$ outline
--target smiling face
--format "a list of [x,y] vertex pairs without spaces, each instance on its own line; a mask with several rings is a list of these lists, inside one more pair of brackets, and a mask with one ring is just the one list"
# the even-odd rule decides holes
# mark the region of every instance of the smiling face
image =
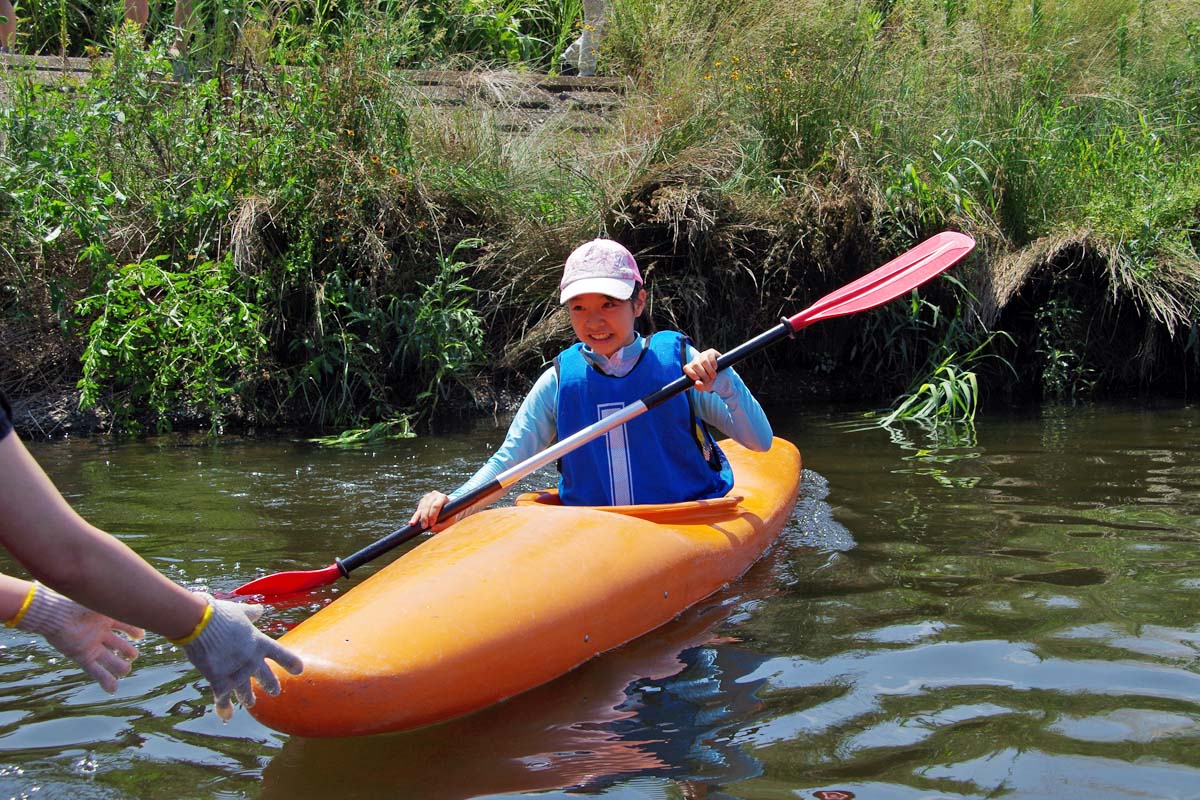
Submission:
[[593,293],[576,296],[566,302],[574,332],[580,341],[607,358],[633,341],[635,334],[634,322],[645,306],[646,292],[642,290],[629,300],[619,300],[605,295]]

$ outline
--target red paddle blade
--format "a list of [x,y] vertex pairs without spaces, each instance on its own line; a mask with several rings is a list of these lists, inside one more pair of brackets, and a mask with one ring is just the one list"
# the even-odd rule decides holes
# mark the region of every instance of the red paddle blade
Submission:
[[859,312],[879,306],[908,292],[954,265],[974,248],[975,242],[971,237],[958,232],[946,231],[929,238],[911,250],[842,288],[827,295],[813,305],[787,320],[794,331],[818,321]]
[[317,570],[280,572],[262,577],[249,582],[233,590],[230,595],[237,596],[262,595],[266,596],[290,594],[309,590],[332,584],[342,576],[339,566],[335,563]]

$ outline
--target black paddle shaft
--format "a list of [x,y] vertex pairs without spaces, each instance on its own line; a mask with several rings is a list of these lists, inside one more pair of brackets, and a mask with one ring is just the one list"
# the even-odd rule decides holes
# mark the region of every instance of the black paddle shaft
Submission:
[[[423,533],[426,529],[418,524],[409,524],[374,542],[344,558],[336,558],[335,562],[344,577],[348,577],[350,571]],[[449,518],[464,510],[488,494],[501,488],[499,481],[493,480],[447,503],[439,513],[438,520]]]
[[[718,372],[729,368],[783,338],[793,336],[795,332],[790,324],[786,320],[776,326],[743,343],[719,357],[717,363]],[[694,383],[691,379],[684,375],[643,398],[639,401],[649,410],[671,398],[693,387]]]

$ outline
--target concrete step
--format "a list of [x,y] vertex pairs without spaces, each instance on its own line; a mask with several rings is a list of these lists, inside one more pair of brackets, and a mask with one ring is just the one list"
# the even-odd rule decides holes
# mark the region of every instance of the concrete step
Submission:
[[[590,133],[603,128],[622,101],[625,86],[619,79],[599,77],[558,76],[512,71],[397,70],[398,77],[412,87],[415,98],[437,105],[467,107],[476,104],[495,110],[502,129],[511,132],[539,128],[552,119],[569,129]],[[78,84],[87,80],[95,63],[103,59],[70,58],[0,54],[0,97],[5,91],[3,76],[19,71],[35,80],[48,83]],[[225,64],[222,73],[229,79],[261,73],[258,69]]]

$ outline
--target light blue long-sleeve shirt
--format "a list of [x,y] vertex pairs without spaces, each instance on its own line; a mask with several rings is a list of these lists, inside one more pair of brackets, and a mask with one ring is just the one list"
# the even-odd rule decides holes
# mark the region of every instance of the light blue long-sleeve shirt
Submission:
[[[555,369],[551,367],[541,374],[517,411],[503,443],[486,463],[465,483],[449,496],[454,499],[492,480],[506,470],[536,455],[555,442],[557,435],[558,377]],[[770,448],[773,436],[771,425],[757,400],[734,370],[730,368],[719,372],[709,393],[689,389],[697,415],[709,426],[727,435],[750,450],[764,451]],[[585,358],[604,373],[618,377],[624,376],[635,366],[647,342],[638,334],[633,341],[608,359],[586,346],[582,349]],[[688,360],[694,359],[700,352],[688,344]]]

